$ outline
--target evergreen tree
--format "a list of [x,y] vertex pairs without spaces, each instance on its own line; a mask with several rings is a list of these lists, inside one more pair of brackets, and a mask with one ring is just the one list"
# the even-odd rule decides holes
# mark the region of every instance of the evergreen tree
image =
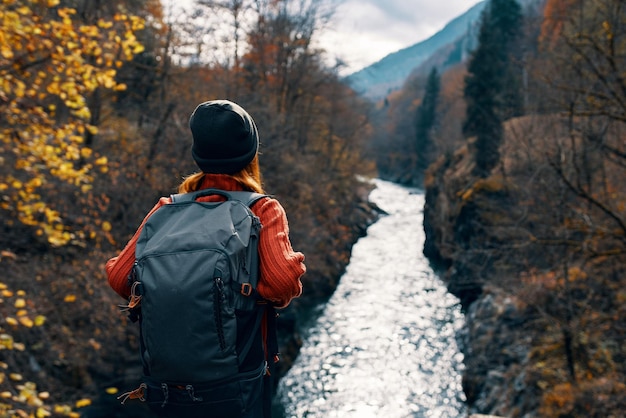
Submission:
[[508,118],[520,115],[522,111],[521,107],[519,75],[519,66],[514,59],[521,33],[522,15],[521,8],[516,0],[491,0],[482,15],[477,48],[472,54],[468,67],[468,75],[465,81],[464,97],[467,103],[467,112],[463,127],[465,137],[476,136],[476,163],[475,174],[486,177],[499,161],[499,148],[503,134],[502,122]]
[[422,102],[417,111],[416,122],[416,152],[418,157],[417,166],[418,174],[421,175],[431,162],[433,150],[432,131],[436,123],[436,111],[440,88],[440,77],[436,68],[432,68],[428,78],[424,95]]

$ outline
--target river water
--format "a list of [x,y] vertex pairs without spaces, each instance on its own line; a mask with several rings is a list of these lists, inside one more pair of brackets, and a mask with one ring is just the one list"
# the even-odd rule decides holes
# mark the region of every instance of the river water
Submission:
[[345,418],[466,417],[464,398],[461,385],[462,356],[456,342],[456,335],[464,323],[458,300],[448,292],[423,255],[424,233],[422,224],[423,192],[375,179],[376,188],[369,198],[389,214],[370,226],[366,235],[354,245],[350,263],[335,292],[314,323],[303,331],[304,342],[296,362],[279,384],[277,399],[286,418]]

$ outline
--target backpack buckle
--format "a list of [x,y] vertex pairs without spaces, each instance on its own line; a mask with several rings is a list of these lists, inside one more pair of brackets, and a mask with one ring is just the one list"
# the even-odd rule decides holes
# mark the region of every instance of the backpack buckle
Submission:
[[249,283],[243,283],[241,286],[241,294],[244,296],[249,297],[252,293],[253,289],[251,284]]

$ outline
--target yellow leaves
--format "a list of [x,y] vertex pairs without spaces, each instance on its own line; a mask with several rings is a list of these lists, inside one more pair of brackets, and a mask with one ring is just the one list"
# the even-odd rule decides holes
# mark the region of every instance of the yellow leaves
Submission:
[[[81,119],[87,120],[91,117],[91,113],[88,107],[84,106],[86,107],[82,107],[77,110],[72,111],[72,114],[77,117]],[[66,102],[67,105],[68,103],[68,107],[73,107],[71,106],[75,104],[74,102]]]
[[42,407],[39,407],[36,412],[35,415],[36,418],[43,418],[48,417],[52,415],[51,412],[46,409]]
[[29,328],[33,327],[34,323],[31,319],[26,316],[23,316],[19,318],[19,320],[20,324],[28,328]]
[[95,161],[96,166],[97,165],[100,166],[104,166],[108,164],[108,160],[106,156],[104,156],[99,158]]
[[92,154],[92,150],[89,148],[84,147],[86,148],[81,148],[79,152],[80,153],[80,157],[85,159],[90,158]]
[[99,19],[98,23],[97,24],[99,28],[105,29],[109,29],[113,26],[113,22],[109,21],[104,21],[103,19]]
[[143,18],[136,16],[130,16],[129,18],[131,22],[131,29],[132,31],[136,31],[143,30],[145,27],[145,21]]
[[112,230],[112,226],[109,221],[104,221],[101,226],[102,230],[106,232],[110,232]]
[[68,303],[72,303],[76,301],[76,295],[72,294],[69,294],[64,297],[64,302]]
[[114,395],[118,393],[119,392],[118,388],[114,387],[109,387],[107,388],[106,388],[105,392],[110,395]]
[[60,87],[59,83],[55,81],[55,82],[50,83],[46,88],[47,92],[51,94],[56,95],[60,94]]
[[9,316],[10,317],[6,317],[5,320],[6,323],[12,326],[16,326],[18,325],[18,321],[14,318]]
[[7,349],[12,350],[14,347],[14,341],[12,336],[8,334],[4,333],[0,334],[0,349]]
[[65,245],[70,242],[72,237],[70,233],[66,231],[61,232],[55,229],[51,231],[46,231],[48,242],[54,247],[60,247]]
[[[36,326],[42,326],[45,322],[45,317],[41,315],[36,316],[34,320],[29,317],[27,307],[29,304],[26,298],[26,291],[20,290],[14,293],[4,284],[0,282],[0,288],[2,291],[2,296],[6,298],[17,296],[13,303],[13,307],[17,310],[15,313],[16,318],[12,316],[6,316],[5,321],[8,325],[15,327],[19,325],[29,328]],[[8,334],[0,334],[0,348],[13,349],[20,351],[25,350],[25,344],[14,342],[12,337]]]
[[0,45],[0,55],[4,58],[8,60],[12,59],[14,56],[13,52],[9,46],[4,44],[2,45]]
[[84,398],[84,399],[77,400],[75,404],[76,408],[82,408],[91,405],[92,401],[89,399]]
[[71,15],[77,14],[75,9],[67,8],[59,8],[57,12],[59,17],[63,18],[65,22],[65,19],[71,19]]
[[132,49],[132,53],[136,55],[141,53],[144,52],[145,48],[142,44],[136,43]]
[[107,71],[99,73],[95,75],[95,79],[99,85],[109,89],[115,88],[116,84],[115,78],[116,72],[115,68]]
[[[7,406],[6,402],[9,402],[8,407],[17,413],[10,416],[31,417],[44,417],[51,416],[52,407],[44,405],[44,401],[50,398],[49,392],[38,392],[36,384],[26,380],[20,371],[10,370],[8,362],[0,361],[0,383],[5,389],[8,385],[11,389],[0,392],[0,398],[5,403],[0,405],[0,416],[4,416],[2,406]],[[0,288],[3,292],[3,296],[8,298],[15,297],[14,301],[10,304],[16,309],[15,315],[17,320],[12,316],[6,316],[5,322],[13,326],[23,325],[27,327],[44,325],[45,317],[41,315],[36,316],[34,320],[29,319],[26,307],[31,305],[24,290],[11,291],[5,283],[0,282]],[[0,351],[9,350],[26,351],[26,344],[15,341],[12,335],[5,333],[0,323]],[[67,415],[73,413],[71,407],[67,407]],[[0,299],[0,303],[5,302]]]
[[99,26],[88,25],[90,26],[84,25],[79,27],[79,32],[80,32],[85,35],[91,37],[96,37],[99,35],[99,31],[98,27],[101,27],[98,25]]
[[[0,135],[0,144],[5,144],[2,153],[13,152],[16,171],[11,179],[0,177],[0,190],[4,196],[0,208],[18,211],[16,217],[20,222],[36,227],[53,246],[65,245],[76,236],[64,226],[60,216],[51,223],[50,218],[41,221],[41,215],[49,206],[35,191],[44,184],[48,176],[53,176],[78,187],[84,192],[90,191],[93,152],[75,139],[98,134],[98,127],[89,123],[93,114],[88,105],[90,97],[97,88],[119,91],[126,89],[126,85],[116,82],[116,70],[123,62],[144,51],[134,32],[144,28],[144,20],[138,17],[119,14],[109,20],[100,19],[95,26],[81,23],[74,9],[60,7],[60,0],[42,0],[35,2],[38,6],[51,8],[51,14],[39,9],[34,13],[28,2],[10,2],[4,0],[0,18],[0,97],[3,104],[0,108],[0,120],[4,121]],[[96,165],[100,171],[107,172],[106,161]],[[64,116],[63,123],[56,115]],[[37,183],[28,181],[37,178]]]
[[56,414],[60,415],[64,415],[66,416],[70,414],[71,413],[71,409],[69,406],[65,405],[55,405],[53,411]]
[[31,11],[29,7],[23,6],[16,9],[17,13],[23,15],[27,15],[31,14]]

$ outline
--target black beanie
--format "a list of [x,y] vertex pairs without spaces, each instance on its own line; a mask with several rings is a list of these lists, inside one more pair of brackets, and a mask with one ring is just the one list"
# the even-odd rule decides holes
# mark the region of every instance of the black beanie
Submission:
[[250,115],[240,106],[227,100],[215,100],[205,102],[198,105],[190,117],[189,124],[193,136],[192,155],[199,168],[205,173],[224,174],[235,174],[247,166],[254,158],[257,153],[259,145],[259,139],[256,126]]

